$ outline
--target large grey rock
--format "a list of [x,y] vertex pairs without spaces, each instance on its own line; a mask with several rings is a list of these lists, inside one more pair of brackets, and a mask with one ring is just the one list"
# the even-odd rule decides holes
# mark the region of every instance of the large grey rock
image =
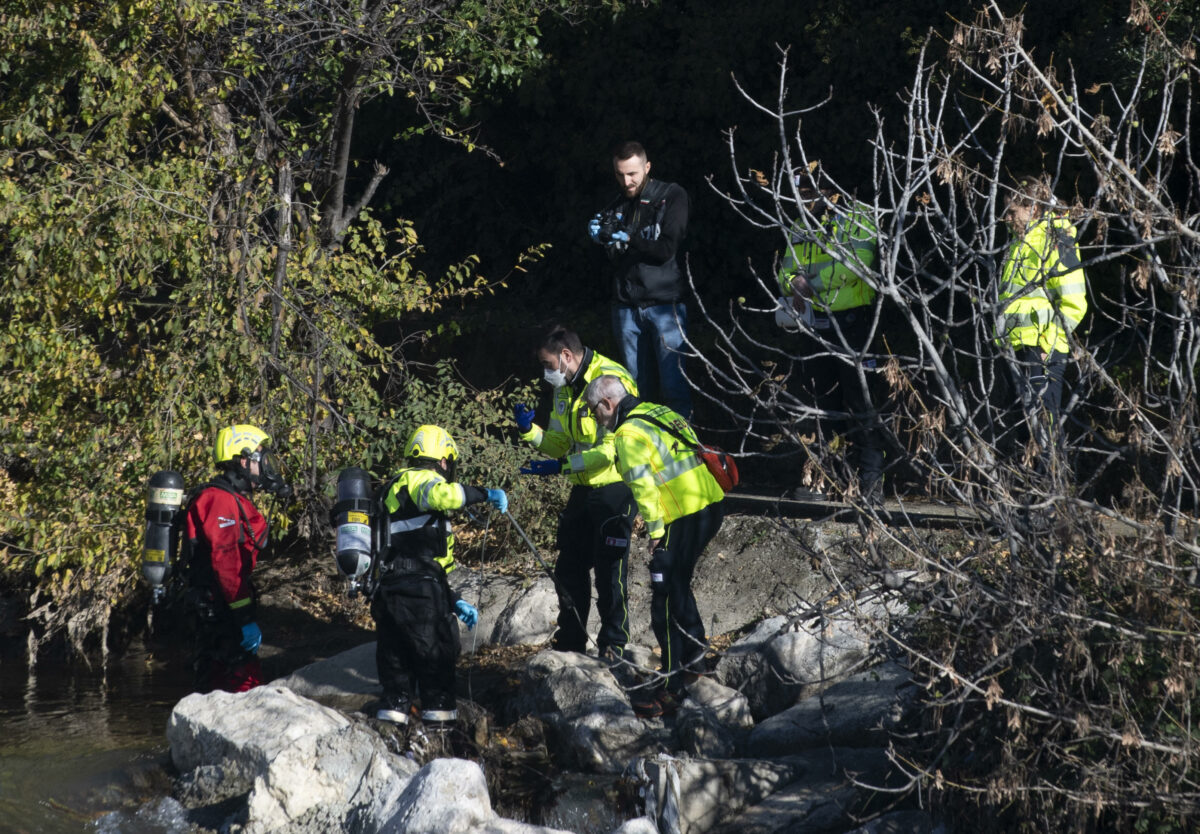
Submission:
[[800,775],[793,781],[779,787],[759,802],[739,813],[723,818],[719,824],[709,829],[714,834],[793,834],[843,831],[854,825],[848,813],[863,790],[854,784],[854,779],[883,780],[888,770],[888,762],[884,750],[833,748],[808,751],[801,755],[778,760],[792,763]]
[[383,827],[382,834],[440,834],[452,831],[468,831],[489,822],[496,816],[491,806],[484,774],[476,763],[455,759],[436,759],[423,767],[409,782],[398,802],[396,812]]
[[447,834],[452,831],[467,834],[571,834],[560,830],[531,825],[498,817],[492,808],[483,771],[476,763],[458,759],[435,759],[422,768],[411,780],[398,801],[395,813],[382,828],[383,834]]
[[678,759],[663,754],[652,758],[638,760],[631,767],[633,774],[645,784],[646,816],[656,821],[661,831],[677,834],[698,834],[708,831],[722,819],[760,800],[780,787],[797,779],[804,773],[807,762],[782,760],[771,761],[739,760],[713,761]]
[[345,831],[373,832],[388,815],[417,765],[390,752],[377,734],[333,710],[303,698],[283,687],[263,686],[239,695],[221,692],[185,696],[172,712],[167,733],[173,763],[182,772],[223,773],[219,786],[220,799],[247,789],[245,833],[311,831],[307,826],[293,827],[297,821],[317,810]]
[[482,647],[492,645],[540,644],[548,641],[554,632],[557,613],[557,599],[551,578],[538,574],[529,580],[497,574],[484,574],[459,568],[450,575],[451,584],[460,595],[479,610],[479,621],[473,631],[462,630],[462,652],[469,654]]
[[759,623],[753,632],[730,647],[717,666],[717,676],[726,684],[743,692],[749,700],[754,717],[761,720],[793,705],[800,698],[824,688],[868,659],[880,628],[886,627],[887,610],[884,606],[874,604],[828,617],[800,620],[783,616],[772,617]]
[[754,724],[747,699],[740,693],[705,677],[694,682],[687,687],[688,697],[684,700],[676,719],[676,733],[680,749],[694,757],[716,759],[734,757],[743,738]]
[[540,644],[549,641],[555,631],[558,605],[557,595],[550,577],[539,576],[533,583],[513,594],[508,603],[499,613],[489,636],[490,642],[497,645]]
[[574,653],[546,650],[529,659],[524,671],[523,696],[513,705],[517,711],[538,715],[547,726],[554,743],[555,756],[562,766],[587,772],[620,773],[632,758],[656,751],[667,744],[670,736],[660,720],[646,721],[635,716],[623,691],[605,664],[594,658]]
[[709,759],[726,759],[735,757],[738,749],[738,734],[717,720],[713,712],[702,707],[693,700],[689,698],[684,700],[675,718],[675,727],[679,751],[693,757]]
[[771,717],[754,727],[749,737],[746,753],[755,757],[785,755],[816,746],[840,746],[847,747],[882,746],[886,744],[886,731],[895,727],[911,704],[916,692],[907,669],[895,662],[888,662],[851,676]]
[[346,711],[360,710],[380,696],[381,692],[376,664],[376,642],[369,642],[324,660],[314,662],[286,676],[272,681],[272,685],[287,688],[301,696],[336,709]]
[[748,699],[741,693],[736,690],[719,683],[711,677],[702,677],[687,686],[688,697],[700,706],[712,712],[717,720],[733,730],[748,730],[755,726]]

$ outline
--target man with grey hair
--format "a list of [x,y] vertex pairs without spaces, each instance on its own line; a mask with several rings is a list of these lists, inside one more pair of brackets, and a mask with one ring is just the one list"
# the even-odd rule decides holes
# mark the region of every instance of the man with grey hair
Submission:
[[652,690],[634,690],[630,703],[639,716],[650,717],[674,712],[687,675],[700,672],[707,647],[705,629],[690,585],[699,556],[721,527],[724,492],[698,454],[699,439],[683,417],[665,406],[646,403],[629,393],[619,377],[605,374],[591,381],[584,395],[597,421],[614,434],[617,469],[632,492],[650,539],[651,623],[661,650],[664,684]]

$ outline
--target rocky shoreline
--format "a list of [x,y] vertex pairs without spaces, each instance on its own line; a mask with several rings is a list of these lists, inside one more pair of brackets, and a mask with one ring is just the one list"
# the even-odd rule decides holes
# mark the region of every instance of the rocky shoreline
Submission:
[[[595,657],[544,649],[554,627],[555,599],[551,580],[456,572],[460,590],[482,613],[476,633],[463,636],[468,666],[493,657],[493,672],[460,680],[460,721],[453,730],[394,726],[372,718],[379,691],[370,641],[295,671],[249,693],[189,695],[177,704],[166,731],[177,776],[172,797],[153,806],[199,831],[282,832],[575,832],[579,834],[662,832],[930,832],[936,822],[917,809],[889,807],[899,775],[887,756],[888,732],[901,726],[917,704],[918,688],[881,639],[904,608],[892,591],[865,582],[857,593],[828,603],[829,580],[800,553],[813,547],[832,554],[859,535],[854,527],[829,523],[782,526],[768,519],[733,516],[704,556],[694,584],[701,610],[731,642],[715,656],[712,672],[692,683],[677,715],[651,719],[637,718],[610,668]],[[635,551],[630,601],[635,624],[633,659],[648,675],[656,665],[649,634],[648,587]],[[807,537],[806,548],[795,548],[795,536]]]

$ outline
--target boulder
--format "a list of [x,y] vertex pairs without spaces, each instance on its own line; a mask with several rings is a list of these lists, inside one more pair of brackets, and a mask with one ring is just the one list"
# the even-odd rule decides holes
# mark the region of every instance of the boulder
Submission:
[[750,733],[746,751],[748,755],[768,757],[787,754],[817,746],[861,747],[886,745],[886,731],[894,728],[911,705],[916,692],[907,669],[895,662],[887,662],[834,684],[820,694],[809,697],[758,724]]
[[778,761],[787,762],[797,771],[798,778],[776,788],[761,800],[741,812],[723,817],[719,824],[708,829],[715,834],[781,834],[797,831],[829,832],[845,830],[855,824],[849,813],[864,791],[854,783],[856,779],[883,779],[889,767],[885,751],[878,749],[858,749],[830,748],[822,750],[814,750]]
[[687,698],[682,703],[675,719],[675,728],[679,751],[693,757],[711,759],[725,759],[735,757],[738,747],[738,735],[716,719],[715,714],[701,706],[691,698]]
[[799,619],[779,615],[760,622],[753,632],[735,643],[723,656],[716,669],[717,679],[747,695],[755,720],[761,720],[794,705],[799,698],[816,693],[870,658],[878,630],[886,625],[887,610],[882,604],[858,607],[854,612],[839,612],[828,617]]
[[722,685],[711,677],[705,676],[697,679],[687,687],[688,697],[700,706],[713,713],[717,721],[734,730],[748,730],[755,726],[748,699],[741,693],[734,689]]
[[272,685],[287,688],[301,696],[333,708],[344,711],[363,710],[371,702],[379,698],[381,694],[375,658],[376,642],[369,642],[328,659],[309,664],[286,676],[273,681]]
[[303,698],[283,687],[266,686],[236,694],[220,692],[188,695],[177,704],[170,718],[167,733],[173,763],[190,780],[190,801],[204,801],[203,791],[210,791],[209,802],[247,792],[244,832],[305,832],[312,828],[294,823],[315,811],[344,830],[375,831],[390,812],[417,766],[413,762],[390,753],[379,734],[333,710]]
[[674,834],[698,834],[708,831],[722,819],[760,800],[782,786],[794,781],[804,773],[807,762],[780,760],[773,761],[735,760],[712,761],[680,759],[661,754],[652,758],[640,759],[632,764],[630,770],[645,786],[646,816],[656,821],[660,830]]
[[469,831],[490,821],[496,816],[491,806],[484,774],[477,764],[459,759],[435,759],[420,769],[410,781],[397,803],[397,809],[381,830],[382,834],[440,834],[451,831]]
[[511,596],[509,602],[499,613],[489,635],[489,641],[495,645],[541,644],[550,640],[556,628],[557,609],[558,603],[553,583],[549,578],[543,576]]
[[747,699],[740,693],[704,676],[687,687],[688,697],[684,699],[676,719],[676,733],[680,750],[698,758],[731,758],[735,756],[742,740],[754,724]]
[[542,644],[550,639],[556,627],[557,599],[552,580],[547,576],[539,574],[527,579],[498,575],[484,575],[477,571],[458,569],[450,575],[452,585],[459,594],[479,610],[479,621],[474,630],[469,633],[464,629],[462,644],[464,653],[472,653],[478,648],[489,645]]
[[545,723],[553,740],[556,760],[564,767],[595,773],[620,773],[631,759],[655,751],[669,742],[670,737],[661,720],[646,721],[635,716],[625,693],[605,664],[597,659],[575,653],[546,650],[530,658],[524,670],[523,695],[510,706],[518,712],[536,715]]
[[420,769],[410,781],[399,799],[395,813],[383,826],[380,834],[445,834],[450,831],[466,834],[571,834],[566,832],[500,818],[493,811],[487,789],[485,774],[477,763],[459,759],[435,759]]

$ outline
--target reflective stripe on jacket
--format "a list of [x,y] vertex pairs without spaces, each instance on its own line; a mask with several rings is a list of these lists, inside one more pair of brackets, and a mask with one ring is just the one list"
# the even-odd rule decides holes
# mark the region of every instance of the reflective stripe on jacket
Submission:
[[464,507],[468,503],[466,489],[463,485],[446,481],[443,475],[431,469],[409,468],[401,471],[392,482],[385,496],[384,503],[389,515],[390,547],[384,559],[400,556],[415,559],[433,559],[447,574],[456,568],[453,552],[455,539],[445,513]]
[[584,395],[587,385],[599,376],[606,374],[619,377],[628,392],[636,396],[638,392],[636,384],[627,370],[621,365],[588,348],[574,380],[569,384],[555,389],[550,416],[545,431],[535,424],[520,436],[548,457],[567,460],[563,470],[569,482],[576,485],[603,486],[622,479],[615,465],[616,454],[612,434],[599,426],[587,405]]
[[696,436],[683,417],[665,406],[641,403],[630,411],[617,426],[614,433],[618,468],[633,494],[651,539],[662,538],[668,524],[723,499],[725,494],[695,450],[661,428],[637,417],[642,413],[679,431],[689,443],[697,443]]
[[1069,351],[1068,335],[1077,327],[1087,310],[1086,284],[1076,239],[1077,231],[1067,216],[1043,217],[1030,224],[1023,236],[1012,243],[1002,269],[999,300],[1003,306],[997,329],[997,338],[1005,339],[1015,348],[1030,346],[1048,352],[1052,350],[1065,353]]
[[785,254],[777,279],[784,296],[792,295],[792,280],[799,271],[805,272],[814,291],[813,304],[818,311],[832,312],[868,305],[874,300],[877,291],[859,276],[872,272],[877,260],[877,231],[868,208],[856,202],[849,211],[839,211],[835,206],[824,215],[820,227],[815,229],[802,225],[803,218],[797,219],[790,233],[791,246]]

